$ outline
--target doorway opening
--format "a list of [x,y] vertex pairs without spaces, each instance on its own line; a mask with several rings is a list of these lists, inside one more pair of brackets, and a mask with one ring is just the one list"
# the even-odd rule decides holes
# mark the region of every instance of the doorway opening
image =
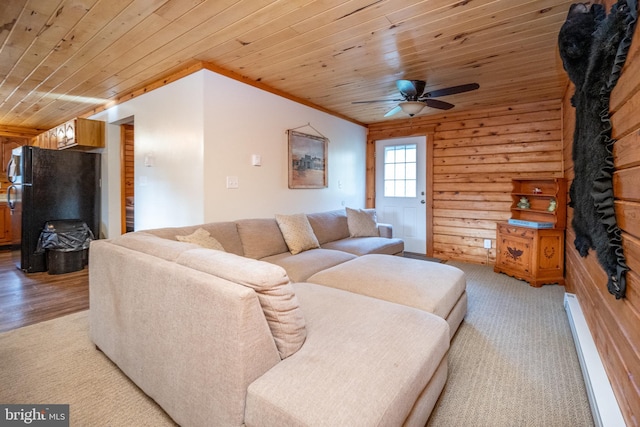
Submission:
[[135,227],[135,195],[134,191],[135,187],[134,146],[134,125],[131,123],[121,125],[121,184],[121,229],[122,233],[134,231]]

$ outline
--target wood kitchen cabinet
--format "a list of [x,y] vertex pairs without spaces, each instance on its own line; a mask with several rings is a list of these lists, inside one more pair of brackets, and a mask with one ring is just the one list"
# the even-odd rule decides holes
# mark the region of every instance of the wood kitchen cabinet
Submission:
[[51,144],[51,138],[50,136],[52,132],[50,131],[46,131],[33,138],[32,145],[40,148],[47,149],[57,149],[57,144]]
[[104,138],[105,128],[104,122],[81,118],[76,118],[67,122],[45,132],[33,138],[33,145],[41,148],[50,149],[66,149],[70,148],[79,149],[87,149],[104,148],[105,144]]
[[6,203],[0,203],[0,246],[7,245],[11,243],[11,226],[10,209]]
[[104,122],[100,121],[92,120],[81,118],[76,118],[56,127],[51,137],[55,134],[55,142],[58,149],[66,149],[72,147],[78,149],[85,149],[104,148],[105,144],[104,139]]
[[[512,221],[530,224],[527,226],[505,222],[497,223],[497,253],[494,271],[506,274],[528,282],[532,286],[537,287],[553,283],[564,284],[564,250],[566,215],[566,184],[563,179],[552,178],[548,179],[523,179],[513,180],[512,203]],[[522,206],[523,197],[528,202],[528,206]],[[550,228],[536,228],[542,223]],[[548,208],[555,202],[556,209]]]

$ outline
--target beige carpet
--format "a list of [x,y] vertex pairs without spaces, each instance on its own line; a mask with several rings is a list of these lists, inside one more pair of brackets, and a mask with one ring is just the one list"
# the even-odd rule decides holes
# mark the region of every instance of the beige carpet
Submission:
[[430,427],[460,426],[493,427],[536,426],[581,427],[594,426],[580,367],[563,303],[564,287],[553,285],[534,288],[524,282],[493,272],[492,267],[454,262],[447,263],[466,271],[469,302],[467,316],[454,338],[449,355],[449,377],[440,401],[429,422]]
[[[564,287],[546,286],[539,289],[529,287],[526,283],[493,273],[490,267],[458,263],[449,263],[464,269],[468,276],[469,310],[466,318],[454,339],[449,356],[449,380],[429,423],[429,427],[476,426],[593,426],[578,362],[562,303]],[[91,343],[88,337],[87,312],[83,312],[0,334],[0,403],[17,403],[70,404],[71,426],[165,426],[174,424],[163,411],[141,392],[104,356]]]
[[0,334],[0,403],[33,404],[70,404],[70,425],[87,427],[102,426],[122,427],[127,426],[166,426],[175,425],[162,409],[147,397],[102,354],[93,346],[88,337],[88,324],[87,311],[56,319]]

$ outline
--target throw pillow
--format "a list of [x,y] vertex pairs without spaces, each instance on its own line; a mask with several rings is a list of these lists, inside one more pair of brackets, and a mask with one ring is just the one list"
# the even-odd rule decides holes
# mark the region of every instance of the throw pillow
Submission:
[[184,236],[180,235],[177,235],[176,238],[178,241],[191,243],[196,244],[205,248],[223,251],[225,250],[221,243],[216,239],[210,235],[210,233],[202,228],[198,228],[196,231],[189,235]]
[[374,209],[353,209],[346,206],[347,219],[350,237],[376,237],[380,235],[377,227],[377,217]]
[[306,215],[301,213],[292,215],[282,215],[276,214],[275,217],[279,227],[291,254],[296,254],[311,249],[320,247],[319,243],[308,220]]

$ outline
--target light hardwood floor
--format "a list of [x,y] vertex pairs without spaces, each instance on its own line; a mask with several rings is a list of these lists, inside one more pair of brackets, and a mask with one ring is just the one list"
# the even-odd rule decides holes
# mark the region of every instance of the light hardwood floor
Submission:
[[7,250],[0,250],[0,332],[13,329],[51,319],[79,311],[89,309],[88,267],[81,271],[56,275],[51,275],[46,272],[27,274],[18,269],[12,261],[11,252]]

